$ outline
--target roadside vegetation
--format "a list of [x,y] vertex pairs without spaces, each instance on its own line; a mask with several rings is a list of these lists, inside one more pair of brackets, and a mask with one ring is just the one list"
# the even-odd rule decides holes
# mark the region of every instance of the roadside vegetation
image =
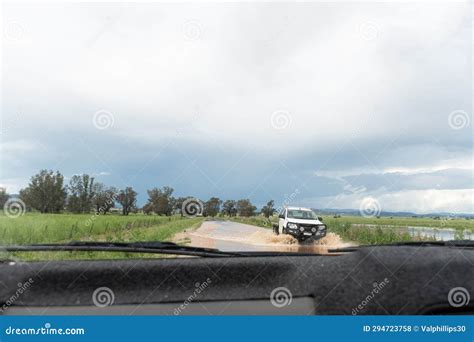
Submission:
[[[31,178],[28,186],[21,190],[18,196],[11,197],[4,188],[0,188],[0,207],[5,208],[0,214],[0,244],[4,245],[65,242],[74,241],[144,241],[169,240],[176,234],[200,225],[205,219],[222,219],[272,229],[272,224],[278,222],[277,210],[272,199],[258,211],[249,199],[222,200],[214,196],[204,202],[191,196],[175,197],[173,188],[166,186],[147,190],[148,200],[141,208],[137,206],[137,193],[131,186],[120,189],[96,182],[94,178],[86,174],[72,176],[68,183],[64,185],[64,176],[58,171],[42,170]],[[375,244],[426,239],[431,240],[435,237],[410,235],[406,227],[426,227],[438,229],[456,229],[456,239],[462,239],[464,231],[474,232],[474,220],[448,217],[379,217],[341,216],[337,214],[333,216],[322,215],[324,222],[328,227],[328,231],[338,234],[343,240],[363,244]],[[124,253],[61,253],[69,258],[102,256],[108,254],[117,254],[113,257],[123,257]]]
[[[359,244],[381,244],[399,242],[429,240],[435,240],[435,237],[417,235],[413,236],[408,233],[406,227],[428,227],[436,229],[454,229],[457,231],[456,238],[463,239],[463,231],[469,231],[474,232],[474,220],[457,219],[441,220],[430,218],[406,218],[402,217],[392,218],[385,218],[350,216],[339,217],[329,216],[322,216],[324,222],[328,227],[328,232],[333,232],[337,234],[346,242],[355,242]],[[265,228],[272,228],[273,223],[278,223],[278,218],[275,214],[268,218],[262,215],[257,216],[245,217],[236,216],[228,219],[235,222],[253,225]]]
[[[127,242],[150,241],[170,241],[175,234],[199,227],[205,218],[201,217],[188,218],[176,215],[171,217],[138,215],[128,216],[114,215],[100,216],[65,214],[46,214],[30,213],[16,218],[11,218],[4,215],[0,215],[0,241],[5,245],[19,245],[41,243],[66,243],[72,241],[102,241]],[[88,252],[39,252],[37,253],[13,253],[14,256],[22,260],[81,259],[105,259],[153,257],[159,257],[161,255],[128,253]],[[4,257],[3,253],[0,249],[0,257]],[[91,222],[91,217],[95,217],[95,221]]]

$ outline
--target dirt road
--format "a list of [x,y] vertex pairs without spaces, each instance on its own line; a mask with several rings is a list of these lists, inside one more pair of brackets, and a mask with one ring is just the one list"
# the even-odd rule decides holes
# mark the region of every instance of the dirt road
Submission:
[[205,221],[198,229],[176,235],[174,241],[180,243],[184,242],[190,245],[209,248],[215,248],[226,251],[274,251],[316,253],[327,253],[328,248],[337,248],[346,247],[350,245],[341,241],[340,237],[336,234],[329,232],[326,237],[318,241],[304,244],[299,244],[296,239],[288,235],[274,235],[271,229],[262,228],[250,225],[226,221]]

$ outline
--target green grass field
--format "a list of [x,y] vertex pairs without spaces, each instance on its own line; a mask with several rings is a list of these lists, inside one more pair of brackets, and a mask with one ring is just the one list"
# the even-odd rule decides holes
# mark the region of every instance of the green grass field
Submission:
[[[16,218],[10,218],[4,215],[0,216],[0,244],[5,245],[43,243],[53,243],[73,241],[116,241],[120,242],[149,241],[159,240],[164,241],[170,240],[175,234],[202,224],[203,218],[182,218],[178,216],[169,217],[138,215],[123,216],[119,215],[103,215],[99,216],[71,214],[44,214],[28,213]],[[135,254],[131,255],[124,253],[82,252],[60,252],[56,253],[50,252],[42,252],[38,253],[15,253],[15,256],[21,259],[36,260],[61,259],[82,259],[144,257],[154,257],[150,254],[142,255]]]
[[[149,216],[139,214],[127,216],[113,214],[96,216],[89,214],[49,214],[28,213],[15,219],[0,214],[0,244],[5,245],[43,243],[53,243],[75,241],[115,241],[122,242],[145,241],[169,241],[176,234],[185,230],[197,227],[203,222],[205,218],[182,218],[178,216],[166,217],[153,215]],[[419,236],[411,236],[401,229],[409,226],[418,227],[427,227],[443,229],[453,228],[460,233],[465,230],[474,232],[474,220],[455,219],[451,220],[436,220],[428,218],[370,218],[351,216],[336,218],[326,215],[323,219],[328,227],[328,231],[339,234],[343,240],[355,242],[361,244],[375,244],[405,241],[422,240]],[[17,258],[31,260],[72,259],[88,259],[162,257],[158,255],[97,252],[41,252],[39,253],[14,253]],[[273,216],[270,221],[261,216],[224,218],[219,218],[271,229],[273,222],[277,222],[277,217]]]
[[[463,238],[462,231],[469,231],[474,232],[474,220],[457,219],[443,220],[437,220],[430,218],[412,218],[398,217],[392,219],[388,217],[380,218],[371,218],[356,216],[348,216],[337,218],[330,216],[323,216],[323,221],[328,227],[328,232],[333,232],[341,236],[342,240],[354,242],[361,244],[377,244],[423,240],[433,240],[429,237],[412,236],[401,228],[414,227],[426,227],[438,229],[455,229],[458,233],[458,238]],[[262,216],[256,216],[252,217],[235,217],[231,218],[232,221],[254,225],[266,228],[271,228],[273,223],[277,223],[278,217],[274,216],[270,218],[270,222]]]

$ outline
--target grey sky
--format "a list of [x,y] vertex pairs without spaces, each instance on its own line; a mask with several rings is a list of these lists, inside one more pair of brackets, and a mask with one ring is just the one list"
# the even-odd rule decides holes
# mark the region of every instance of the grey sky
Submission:
[[383,3],[328,3],[114,4],[10,4],[3,7],[1,170],[0,183],[13,193],[26,185],[30,176],[42,168],[60,169],[67,177],[84,172],[94,174],[98,180],[120,187],[131,184],[138,190],[142,204],[146,199],[146,188],[171,184],[178,195],[192,195],[206,199],[213,195],[225,198],[250,198],[259,205],[272,198],[279,204],[298,189],[292,204],[319,207],[357,208],[365,197],[377,198],[383,210],[474,212],[472,93],[472,15],[469,2],[446,2],[434,3],[387,2]]

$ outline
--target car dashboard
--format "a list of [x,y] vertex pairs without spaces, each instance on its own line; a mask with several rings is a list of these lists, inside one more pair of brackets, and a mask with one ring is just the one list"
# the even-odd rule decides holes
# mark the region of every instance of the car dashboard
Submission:
[[[470,248],[427,246],[378,246],[358,248],[352,251],[330,255],[285,255],[245,257],[191,258],[187,257],[143,259],[25,262],[9,261],[0,263],[0,302],[2,315],[418,315],[441,314],[473,314],[474,304],[469,300],[460,303],[453,293],[456,289],[464,289],[464,294],[474,294],[474,250]],[[26,284],[30,285],[19,296],[17,291]]]

